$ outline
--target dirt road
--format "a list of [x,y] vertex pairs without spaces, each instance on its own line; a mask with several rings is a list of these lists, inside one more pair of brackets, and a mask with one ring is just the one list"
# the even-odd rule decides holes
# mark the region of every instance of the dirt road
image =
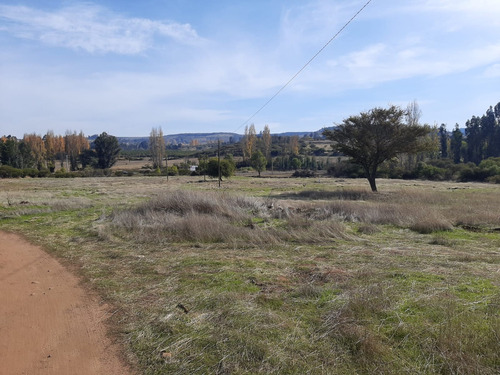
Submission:
[[91,297],[81,286],[78,279],[68,271],[57,261],[38,247],[32,245],[17,235],[0,232],[0,375],[68,375],[113,374],[120,375],[133,374],[125,364],[119,348],[107,337],[104,322],[110,313],[106,306],[100,305],[95,297]]

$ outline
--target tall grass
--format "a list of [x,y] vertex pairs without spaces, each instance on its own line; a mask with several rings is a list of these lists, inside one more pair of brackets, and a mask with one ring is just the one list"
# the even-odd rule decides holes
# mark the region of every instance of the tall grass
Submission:
[[301,243],[315,243],[347,236],[345,225],[337,220],[311,220],[295,209],[280,206],[276,208],[262,199],[226,194],[179,191],[174,193],[162,195],[131,209],[119,210],[114,212],[111,219],[112,227],[125,230],[122,234],[133,235],[135,239],[142,241],[179,242],[186,241],[257,245],[268,244],[282,244],[289,241]]
[[362,223],[366,229],[369,225],[391,225],[410,229],[420,233],[429,233],[453,229],[452,219],[446,217],[446,212],[413,199],[395,197],[395,202],[387,202],[387,197],[381,197],[371,194],[372,200],[359,200],[364,194],[356,190],[352,195],[343,190],[342,195],[326,194],[326,196],[339,196],[343,198],[326,202],[314,201],[274,200],[223,193],[209,192],[175,191],[158,196],[133,208],[114,211],[111,218],[111,227],[117,230],[123,229],[122,233],[144,242],[180,242],[184,241],[258,245],[263,244],[276,244],[288,242],[305,243],[319,243],[337,238],[353,238],[351,234],[344,223]]

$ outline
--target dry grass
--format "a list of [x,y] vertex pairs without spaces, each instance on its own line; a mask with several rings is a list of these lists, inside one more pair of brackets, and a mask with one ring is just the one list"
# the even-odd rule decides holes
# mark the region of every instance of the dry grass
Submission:
[[76,268],[88,285],[98,291],[115,309],[113,321],[117,336],[126,347],[129,358],[143,374],[378,374],[497,374],[500,370],[500,272],[500,237],[494,229],[500,226],[500,186],[481,184],[456,184],[380,180],[378,194],[365,193],[365,180],[262,178],[234,178],[217,190],[216,182],[200,183],[198,178],[145,178],[127,177],[73,180],[0,180],[1,228],[21,232]]
[[149,242],[176,243],[186,241],[192,242],[229,243],[233,245],[274,245],[289,242],[313,243],[347,237],[346,228],[341,222],[329,219],[320,221],[311,219],[303,215],[303,211],[287,205],[280,205],[276,207],[263,199],[225,193],[207,192],[177,191],[159,196],[134,208],[115,211],[112,215],[111,224],[115,229],[124,229],[121,233],[138,241]]

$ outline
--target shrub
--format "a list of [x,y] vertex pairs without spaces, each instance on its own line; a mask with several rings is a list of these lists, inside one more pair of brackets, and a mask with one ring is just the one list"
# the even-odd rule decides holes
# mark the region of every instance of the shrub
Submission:
[[[229,178],[234,174],[235,168],[235,164],[232,160],[226,159],[220,159],[220,165],[221,173],[222,177]],[[219,173],[219,164],[217,158],[212,158],[208,161],[207,170],[207,174],[213,178],[217,178]]]
[[472,181],[476,181],[481,182],[486,180],[489,176],[489,172],[486,170],[480,168],[472,163],[468,163],[460,173],[459,177],[459,181],[465,182]]
[[334,177],[355,178],[360,178],[365,176],[365,174],[361,167],[349,161],[341,161],[337,163],[332,165],[328,169],[328,174]]
[[435,180],[440,181],[445,179],[446,171],[446,170],[435,166],[429,165],[425,163],[419,163],[418,167],[417,168],[417,176],[424,179],[431,180]]
[[47,177],[51,174],[50,170],[46,168],[43,168],[38,171],[38,177]]
[[6,165],[2,165],[4,166],[0,166],[0,177],[3,178],[18,178],[23,176],[23,171],[19,169]]
[[28,176],[33,178],[38,177],[38,169],[32,168],[26,168],[22,170],[22,176],[24,177]]
[[500,174],[498,175],[491,176],[487,178],[487,181],[491,183],[500,184]]
[[68,172],[63,168],[62,168],[55,172],[54,177],[59,178],[72,178],[76,176],[77,175],[73,172]]
[[182,173],[179,173],[184,171],[186,170],[179,170],[177,166],[176,165],[172,165],[167,168],[167,170],[163,170],[162,173],[164,175],[172,176],[176,176]]
[[305,178],[309,178],[317,176],[315,175],[317,174],[313,171],[308,169],[304,169],[302,170],[296,170],[292,175],[292,177]]

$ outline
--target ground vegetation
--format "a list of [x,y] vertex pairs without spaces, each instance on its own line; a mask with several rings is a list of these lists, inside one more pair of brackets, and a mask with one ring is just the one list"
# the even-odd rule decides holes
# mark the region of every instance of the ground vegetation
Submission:
[[199,183],[198,176],[144,178],[130,177],[71,179],[0,179],[0,229],[21,233],[71,267],[115,311],[110,319],[116,340],[122,344],[127,358],[142,374],[204,374],[208,373],[259,374],[327,373],[332,374],[497,374],[499,370],[500,298],[499,185],[490,184],[378,179],[381,192],[373,195],[362,180],[327,178],[319,179],[234,177],[219,189],[216,182]]

